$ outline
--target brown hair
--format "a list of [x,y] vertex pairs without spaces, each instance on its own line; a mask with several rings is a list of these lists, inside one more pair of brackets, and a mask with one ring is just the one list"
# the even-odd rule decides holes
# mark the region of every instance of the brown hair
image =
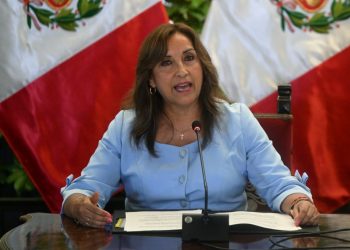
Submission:
[[219,112],[217,105],[218,100],[223,100],[230,102],[219,86],[217,72],[206,49],[201,42],[194,30],[185,24],[178,23],[176,24],[163,24],[150,33],[143,43],[140,50],[136,71],[136,83],[123,104],[123,109],[135,109],[136,116],[134,120],[131,132],[131,137],[138,147],[142,140],[144,140],[148,150],[153,156],[157,156],[154,147],[159,118],[162,114],[163,110],[163,98],[158,92],[152,95],[149,92],[149,82],[152,75],[152,69],[167,55],[167,45],[168,41],[175,33],[179,33],[187,37],[192,43],[202,67],[203,73],[203,82],[199,98],[199,103],[202,109],[201,120],[204,132],[203,137],[203,147],[212,139],[212,131],[217,119]]

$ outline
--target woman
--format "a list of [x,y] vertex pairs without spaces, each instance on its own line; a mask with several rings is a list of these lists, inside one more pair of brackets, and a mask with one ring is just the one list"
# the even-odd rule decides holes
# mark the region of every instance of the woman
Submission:
[[111,196],[122,184],[126,194],[125,208],[130,211],[141,210],[194,209],[203,208],[204,194],[200,161],[196,140],[196,136],[191,127],[193,120],[200,120],[202,126],[201,137],[209,194],[208,209],[214,211],[246,210],[247,206],[245,187],[248,180],[256,187],[258,194],[266,200],[271,209],[289,214],[294,218],[295,224],[313,225],[318,223],[319,214],[312,201],[310,190],[292,176],[255,118],[245,105],[237,103],[231,104],[220,89],[216,71],[206,50],[193,30],[184,24],[166,24],[159,27],[146,38],[140,51],[136,74],[136,84],[122,111],[118,113],[101,140],[87,167],[83,170],[80,177],[71,182],[71,178],[67,180],[67,186],[61,190],[64,198],[63,213],[77,220],[84,225],[101,228],[112,221],[110,214],[103,209]]

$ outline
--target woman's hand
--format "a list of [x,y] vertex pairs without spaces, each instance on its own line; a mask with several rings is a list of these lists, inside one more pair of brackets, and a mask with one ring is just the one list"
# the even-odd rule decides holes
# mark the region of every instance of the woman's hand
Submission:
[[318,225],[319,221],[319,213],[317,209],[314,204],[309,201],[301,200],[303,201],[300,201],[294,205],[293,209],[290,210],[290,213],[294,220],[296,226],[304,225],[308,225],[313,226]]
[[302,194],[291,194],[293,195],[289,195],[283,202],[282,205],[282,209],[285,213],[290,214],[293,218],[296,226],[306,225],[313,226],[318,225],[319,221],[319,215],[320,215],[316,207],[312,201],[306,196]]
[[64,204],[63,210],[64,214],[74,219],[78,223],[87,226],[97,228],[104,228],[108,224],[112,223],[112,215],[106,211],[98,207],[97,204],[99,195],[96,191],[91,197],[81,194],[74,194],[68,197]]

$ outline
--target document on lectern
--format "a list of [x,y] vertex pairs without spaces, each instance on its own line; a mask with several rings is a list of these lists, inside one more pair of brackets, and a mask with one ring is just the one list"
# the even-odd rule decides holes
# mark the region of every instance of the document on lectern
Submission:
[[125,212],[125,218],[126,222],[125,223],[124,231],[130,232],[141,231],[159,231],[178,230],[182,230],[182,214],[187,213],[195,214],[199,214],[203,211],[199,210],[181,210],[179,211],[155,211],[133,212]]
[[[123,225],[123,232],[161,231],[178,230],[182,230],[182,214],[199,214],[203,212],[200,210],[182,210],[180,211],[155,211],[133,212],[126,212],[124,221],[119,220],[119,225]],[[236,211],[238,212],[217,213],[220,214],[229,214],[229,223],[230,227],[242,225],[251,225],[271,230],[282,231],[295,231],[303,229],[294,225],[294,220],[289,215],[276,213],[262,213],[256,212]]]
[[281,231],[292,231],[301,230],[302,228],[298,226],[295,226],[294,221],[289,215],[277,213],[263,213],[255,212],[239,211],[234,212],[229,212],[229,225],[232,226],[236,225],[245,224],[253,225],[264,228],[269,229]]

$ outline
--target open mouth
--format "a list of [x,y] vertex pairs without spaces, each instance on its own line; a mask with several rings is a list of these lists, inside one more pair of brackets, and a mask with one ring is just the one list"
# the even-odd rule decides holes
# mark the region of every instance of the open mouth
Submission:
[[174,87],[176,91],[181,92],[185,92],[189,90],[192,86],[192,83],[188,82],[184,83],[182,83],[177,85]]

